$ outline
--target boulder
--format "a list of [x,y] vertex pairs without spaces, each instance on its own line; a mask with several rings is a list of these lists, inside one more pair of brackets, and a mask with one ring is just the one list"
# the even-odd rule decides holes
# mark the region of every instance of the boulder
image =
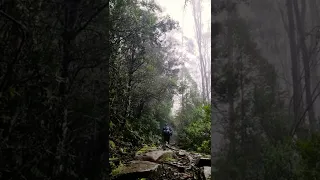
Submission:
[[182,150],[181,149],[178,153],[179,156],[186,156],[186,151]]
[[146,178],[150,176],[151,174],[156,172],[159,166],[159,164],[147,161],[132,161],[127,164],[119,167],[112,171],[113,178],[111,179],[116,180],[122,180],[140,178]]
[[145,146],[147,145],[143,146],[139,151],[137,151],[135,155],[137,156],[140,155],[144,154],[151,151],[157,151],[158,149],[158,147],[152,146]]
[[211,167],[207,166],[204,166],[204,175],[206,179],[206,180],[210,180],[211,178]]
[[144,154],[139,154],[135,156],[135,159],[139,160],[155,162],[159,162],[160,159],[165,156],[171,156],[173,153],[173,151],[169,151],[157,150],[155,151],[151,151]]

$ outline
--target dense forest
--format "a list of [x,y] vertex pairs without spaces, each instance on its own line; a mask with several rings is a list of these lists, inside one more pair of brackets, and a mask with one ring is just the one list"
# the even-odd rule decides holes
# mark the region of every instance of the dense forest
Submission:
[[[108,179],[114,170],[131,160],[143,149],[161,146],[163,141],[161,131],[164,124],[168,122],[173,129],[172,146],[179,149],[174,152],[182,157],[193,153],[211,154],[211,178],[219,180],[275,179],[292,180],[320,179],[319,157],[320,147],[319,121],[320,117],[320,81],[318,61],[319,55],[319,44],[320,0],[217,0],[211,3],[212,16],[211,29],[211,39],[203,18],[202,9],[204,0],[185,0],[186,11],[191,11],[195,42],[182,36],[181,24],[162,13],[161,2],[138,0],[1,0],[0,7],[0,179]],[[187,66],[190,61],[194,61],[201,78],[197,79]],[[181,48],[187,49],[189,55],[184,54]],[[174,171],[178,179],[185,178]],[[181,45],[180,36],[187,42]],[[180,106],[173,112],[175,103]],[[190,59],[190,53],[196,58]]]
[[212,4],[212,82],[213,87],[212,104],[212,167],[213,179],[277,179],[290,180],[294,179],[308,180],[320,178],[319,159],[320,146],[319,125],[319,69],[318,63],[319,53],[319,1],[289,0],[271,0],[259,1],[242,0],[236,1],[228,0],[226,1],[218,1]]
[[[201,74],[200,88],[184,65],[186,60],[177,47],[177,40],[171,33],[180,31],[179,24],[168,16],[162,15],[160,5],[153,1],[127,0],[32,0],[5,0],[0,2],[0,110],[1,114],[0,127],[0,179],[108,179],[112,169],[131,158],[135,151],[146,145],[157,146],[162,142],[161,129],[164,123],[170,123],[173,127],[176,138],[175,142],[185,149],[210,154],[210,71],[209,36],[199,27],[195,32],[198,41],[194,46]],[[201,14],[196,3],[192,3],[195,25],[201,24]],[[174,96],[178,96],[180,106],[176,114],[172,113]]]

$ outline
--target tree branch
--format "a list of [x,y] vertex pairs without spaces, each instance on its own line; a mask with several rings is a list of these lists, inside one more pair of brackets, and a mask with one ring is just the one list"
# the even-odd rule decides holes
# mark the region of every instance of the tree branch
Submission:
[[27,30],[27,29],[22,23],[15,19],[11,16],[1,10],[0,11],[0,15],[1,15],[13,22],[18,25],[19,25],[19,27],[23,30]]
[[92,20],[97,16],[108,6],[109,6],[109,0],[105,4],[99,8],[98,9],[89,19],[88,21],[84,23],[84,25],[77,30],[75,34],[77,35],[78,34],[87,27]]
[[[307,107],[302,115],[296,125],[295,124],[291,132],[291,136],[293,137],[297,129],[301,123],[302,121],[309,109],[314,103],[318,96],[320,96],[320,92],[318,92],[314,97],[311,104],[307,105],[309,106]],[[320,84],[320,80],[317,84],[317,86],[315,87],[313,92],[312,95],[313,96],[317,89]]]

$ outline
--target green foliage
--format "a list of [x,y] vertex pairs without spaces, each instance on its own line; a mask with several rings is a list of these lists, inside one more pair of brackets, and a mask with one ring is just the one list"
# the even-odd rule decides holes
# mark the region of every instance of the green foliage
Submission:
[[275,145],[266,145],[264,152],[262,156],[264,169],[264,175],[265,179],[299,179],[301,176],[301,170],[302,166],[301,159],[295,148],[294,144],[293,143],[289,141],[284,141],[286,142],[278,143]]
[[159,162],[173,162],[177,160],[175,158],[174,160],[173,154],[169,152],[164,154],[160,157]]
[[[253,159],[248,158],[250,157],[238,154],[233,163],[222,158],[217,163],[216,167],[220,168],[217,174],[217,179],[228,177],[232,171],[238,179],[251,179],[249,178],[268,180],[279,179],[288,180],[292,179],[301,180],[305,180],[318,179],[320,176],[319,172],[320,172],[318,164],[319,160],[319,141],[320,143],[319,135],[315,134],[311,139],[299,140],[295,143],[291,138],[287,138],[284,141],[273,144],[265,142],[262,142],[262,151]],[[250,166],[248,162],[254,164]],[[240,168],[245,166],[248,168]],[[244,159],[247,163],[244,163]]]
[[297,145],[297,149],[299,153],[301,156],[304,166],[301,170],[302,171],[303,179],[308,180],[315,179],[319,179],[320,177],[320,168],[319,164],[320,160],[320,135],[318,134],[313,134],[311,138],[306,140],[298,140]]
[[177,86],[177,77],[179,61],[171,39],[165,38],[165,34],[178,27],[177,23],[168,17],[159,16],[161,10],[155,2],[140,1],[134,2],[129,1],[128,3],[117,2],[112,10],[116,20],[113,22],[112,41],[115,51],[111,54],[110,67],[110,119],[112,126],[110,126],[110,136],[114,141],[118,150],[113,151],[109,156],[114,156],[124,160],[131,157],[130,152],[121,153],[120,148],[124,149],[127,148],[132,152],[141,148],[142,144],[160,144],[162,139],[160,127],[163,122],[172,120],[170,113],[173,103],[173,95]]
[[0,165],[0,179],[106,179],[110,172],[106,167],[107,155],[105,149],[109,146],[111,160],[131,157],[131,152],[140,147],[142,143],[157,143],[160,139],[159,123],[170,120],[170,111],[173,95],[177,86],[178,60],[176,53],[168,38],[164,39],[165,35],[172,30],[178,28],[178,24],[168,17],[160,17],[161,8],[153,1],[122,0],[116,1],[76,1],[68,0],[59,2],[50,0],[45,3],[41,1],[10,1],[2,3],[0,23],[0,109],[1,113],[0,126],[0,150],[2,159]]
[[183,148],[200,152],[210,154],[211,145],[210,141],[211,133],[211,105],[203,105],[193,110],[191,117],[192,118],[188,120],[188,122],[184,127],[180,133],[179,131],[179,142]]
[[125,166],[122,164],[119,165],[119,166],[114,169],[113,169],[111,174],[112,176],[116,176],[121,172],[122,172]]

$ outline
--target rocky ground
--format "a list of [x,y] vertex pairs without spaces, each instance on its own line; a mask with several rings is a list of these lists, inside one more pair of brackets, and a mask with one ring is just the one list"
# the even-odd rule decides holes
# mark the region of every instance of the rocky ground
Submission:
[[113,180],[147,180],[145,179],[152,180],[204,180],[211,179],[210,157],[186,151],[168,145],[164,148],[158,147],[149,148],[151,147],[146,147],[137,152],[133,160],[121,165],[114,170],[113,171]]

